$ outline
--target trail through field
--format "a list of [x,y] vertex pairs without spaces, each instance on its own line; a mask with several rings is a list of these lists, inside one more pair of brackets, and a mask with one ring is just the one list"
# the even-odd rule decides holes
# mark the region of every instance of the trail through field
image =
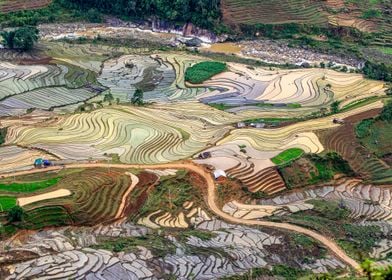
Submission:
[[177,162],[164,164],[148,165],[122,164],[89,163],[87,164],[71,164],[60,167],[51,167],[47,169],[38,169],[18,172],[3,175],[3,177],[9,177],[36,173],[57,170],[64,168],[109,168],[129,169],[133,168],[140,169],[186,169],[195,172],[204,178],[207,184],[208,193],[207,200],[207,204],[212,212],[221,218],[232,223],[255,226],[262,226],[297,232],[308,236],[318,241],[331,251],[337,257],[350,266],[360,272],[360,265],[355,260],[350,257],[332,240],[316,232],[299,226],[286,223],[280,223],[255,220],[245,220],[234,217],[222,211],[216,204],[215,182],[210,172],[209,172],[203,167],[190,162],[183,161],[181,162]]
[[135,175],[127,172],[126,174],[130,176],[132,181],[131,180],[131,184],[128,189],[123,196],[122,199],[121,203],[115,216],[115,220],[116,219],[122,218],[125,206],[125,205],[127,198],[132,191],[139,182],[139,178]]
[[62,197],[68,196],[72,194],[68,189],[60,189],[55,191],[54,191],[38,195],[27,197],[18,198],[18,204],[19,206],[23,206],[36,202],[44,200],[52,199]]

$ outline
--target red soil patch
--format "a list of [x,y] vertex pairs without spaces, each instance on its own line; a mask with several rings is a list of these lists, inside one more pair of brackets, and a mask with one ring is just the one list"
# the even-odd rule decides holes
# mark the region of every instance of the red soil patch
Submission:
[[143,206],[148,197],[149,192],[154,188],[159,181],[159,177],[155,174],[147,172],[142,172],[137,175],[139,181],[135,188],[128,198],[126,205],[124,209],[125,216],[128,216],[137,213],[139,209]]

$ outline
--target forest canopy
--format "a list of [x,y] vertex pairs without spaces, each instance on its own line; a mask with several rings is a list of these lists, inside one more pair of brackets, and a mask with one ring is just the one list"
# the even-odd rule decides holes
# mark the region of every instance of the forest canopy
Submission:
[[219,20],[220,16],[219,0],[136,0],[114,0],[110,1],[102,0],[63,0],[62,4],[72,8],[78,8],[87,9],[94,8],[102,12],[124,17],[137,18],[141,18],[155,16],[165,20],[181,23],[190,22],[203,28],[213,28]]

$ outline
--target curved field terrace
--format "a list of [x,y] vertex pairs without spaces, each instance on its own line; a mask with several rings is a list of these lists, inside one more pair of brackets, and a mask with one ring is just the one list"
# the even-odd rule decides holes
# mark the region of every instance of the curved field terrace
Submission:
[[[372,258],[376,266],[391,264],[391,168],[388,162],[388,150],[375,155],[360,143],[355,133],[358,122],[371,117],[375,122],[389,116],[390,100],[385,82],[368,79],[357,73],[345,73],[328,68],[280,68],[224,55],[218,56],[180,48],[146,46],[139,42],[115,44],[98,37],[88,37],[70,43],[63,39],[60,26],[56,25],[56,36],[45,35],[33,52],[18,52],[6,49],[0,52],[0,185],[0,279],[52,279],[210,279],[252,276],[273,278],[306,279],[328,272],[339,277],[359,273],[362,257]],[[276,17],[267,19],[274,13],[255,15],[252,11],[254,2],[271,7],[266,1],[244,1],[239,9],[238,1],[226,0],[222,2],[223,19],[232,23],[269,22],[285,23],[296,22],[323,25],[330,19],[326,16],[314,17],[313,13],[321,13],[324,4],[302,1],[285,1],[272,7]],[[99,26],[81,32],[99,34]],[[176,34],[166,34],[174,46]],[[67,27],[82,30],[84,25],[73,26]],[[389,139],[383,135],[377,141]]]

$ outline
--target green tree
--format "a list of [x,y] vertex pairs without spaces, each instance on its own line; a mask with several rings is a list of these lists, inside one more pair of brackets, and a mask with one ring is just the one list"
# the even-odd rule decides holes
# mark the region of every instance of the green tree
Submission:
[[18,222],[23,220],[23,217],[25,213],[23,208],[19,206],[14,206],[8,211],[7,216],[7,220],[12,223],[14,222]]
[[134,105],[138,106],[142,106],[144,103],[144,99],[143,101],[144,96],[143,91],[140,89],[136,89],[136,90],[131,100],[131,103]]
[[99,23],[103,22],[103,18],[101,13],[96,9],[94,8],[90,8],[87,12],[86,16],[89,22],[95,23]]
[[112,103],[110,102],[114,100],[114,99],[113,95],[110,93],[106,94],[105,93],[104,100],[102,101],[107,102]]
[[391,122],[392,120],[392,102],[388,102],[384,107],[381,113],[380,114],[379,118],[384,121],[389,122]]
[[34,45],[38,40],[39,36],[39,30],[35,27],[24,27],[20,28],[15,31],[14,42],[14,47],[25,51],[32,49]]
[[14,45],[15,31],[11,30],[13,31],[2,31],[0,34],[2,38],[2,44],[11,49],[15,48],[14,47]]
[[338,101],[334,101],[331,105],[331,111],[334,115],[335,114],[339,112],[339,106],[340,102]]
[[375,266],[373,261],[367,259],[362,264],[361,262],[361,267],[364,273],[368,280],[392,280],[392,268],[391,266],[386,268],[380,267]]

